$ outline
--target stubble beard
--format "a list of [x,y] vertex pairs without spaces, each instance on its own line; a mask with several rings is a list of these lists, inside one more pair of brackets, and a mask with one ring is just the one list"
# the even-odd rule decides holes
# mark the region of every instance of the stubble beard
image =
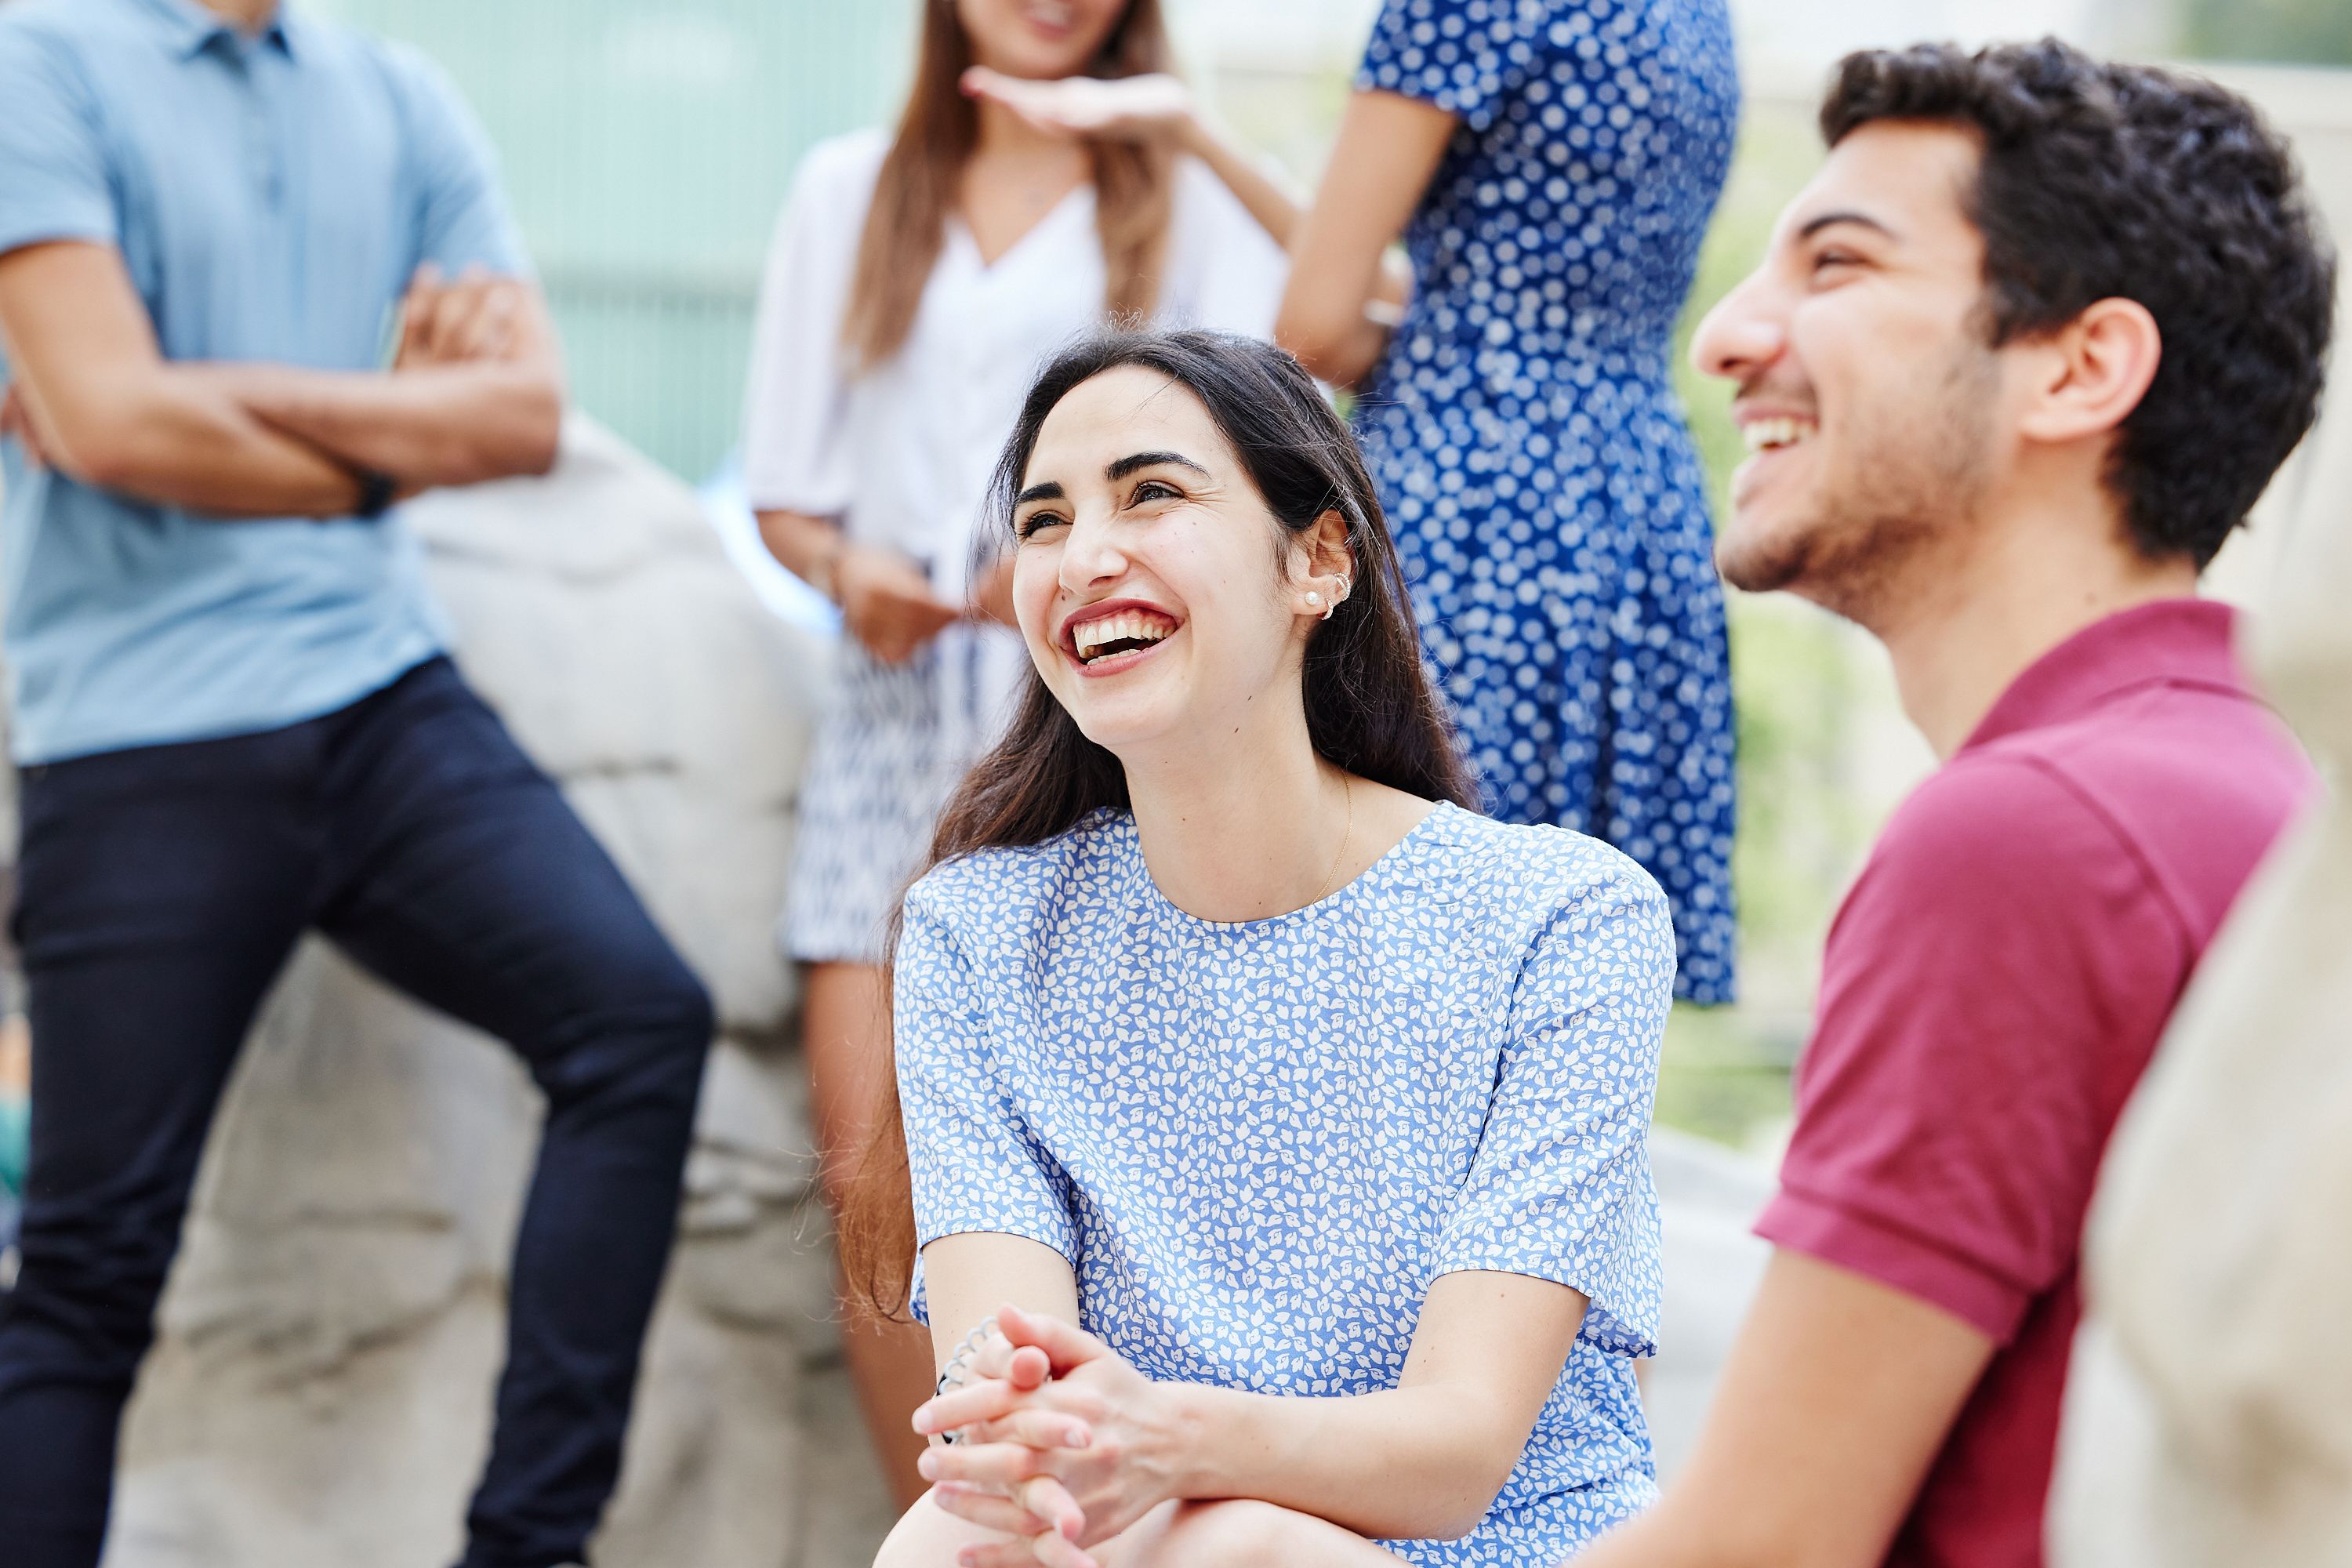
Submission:
[[1789,591],[1873,630],[1896,615],[1951,545],[1963,538],[1989,484],[1990,440],[1997,363],[1990,351],[1971,343],[1912,395],[1883,401],[1845,421],[1844,453],[1836,474],[1825,476],[1811,510],[1760,535],[1743,534],[1736,526],[1718,540],[1717,569],[1732,586],[1749,592]]

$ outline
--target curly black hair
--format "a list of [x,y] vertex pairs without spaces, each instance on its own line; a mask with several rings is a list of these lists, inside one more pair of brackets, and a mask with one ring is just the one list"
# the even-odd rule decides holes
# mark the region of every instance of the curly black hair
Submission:
[[2200,569],[2215,555],[2316,417],[2334,315],[2334,255],[2305,195],[2292,151],[2249,102],[2211,81],[2185,72],[2097,60],[2053,38],[1968,53],[1950,44],[1856,52],[1840,62],[1819,116],[1830,146],[1874,120],[1926,120],[1972,128],[1983,150],[1968,214],[1985,241],[1985,326],[1993,346],[2060,327],[2101,298],[2130,298],[2148,309],[2162,332],[2162,360],[2150,389],[2122,425],[2105,471],[2137,550],[2153,560],[2189,554]]

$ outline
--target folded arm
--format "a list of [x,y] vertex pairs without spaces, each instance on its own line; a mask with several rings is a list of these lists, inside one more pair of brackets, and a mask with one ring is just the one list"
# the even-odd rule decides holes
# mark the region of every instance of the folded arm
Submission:
[[317,447],[352,467],[393,478],[404,490],[546,473],[555,461],[564,396],[560,355],[543,302],[533,286],[514,278],[468,277],[445,288],[428,275],[411,289],[401,352],[392,374],[321,372],[266,363],[215,364],[205,369],[251,413],[281,432]]
[[118,253],[109,246],[80,241],[28,246],[0,258],[0,328],[22,410],[47,459],[85,484],[220,517],[332,517],[347,514],[359,503],[362,485],[351,468],[321,449],[266,424],[199,368],[166,362]]
[[1659,1506],[1590,1547],[1578,1560],[1578,1568],[1877,1568],[1916,1497],[1921,1482],[1993,1353],[1993,1341],[1978,1328],[1889,1286],[1784,1248],[1775,1256],[1714,1397],[1699,1443]]

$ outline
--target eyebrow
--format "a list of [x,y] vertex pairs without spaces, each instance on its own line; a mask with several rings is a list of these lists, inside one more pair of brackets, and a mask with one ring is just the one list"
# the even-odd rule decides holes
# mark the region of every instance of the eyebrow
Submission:
[[1801,240],[1809,239],[1823,229],[1839,225],[1850,224],[1870,228],[1890,239],[1899,242],[1901,236],[1884,222],[1864,213],[1851,209],[1839,209],[1817,216],[1804,223],[1797,231],[1796,237]]
[[1026,487],[1014,497],[1013,506],[1018,507],[1034,501],[1065,499],[1064,488],[1057,482],[1048,480]]
[[1171,465],[1187,468],[1205,478],[1213,477],[1203,466],[1179,453],[1162,450],[1136,453],[1115,460],[1105,468],[1105,477],[1108,480],[1116,481],[1143,468],[1164,465]]

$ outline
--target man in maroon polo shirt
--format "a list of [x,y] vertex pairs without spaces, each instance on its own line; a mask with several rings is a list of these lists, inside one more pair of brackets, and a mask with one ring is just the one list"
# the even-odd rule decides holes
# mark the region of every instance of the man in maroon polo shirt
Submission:
[[2077,1300],[2078,1237],[2105,1142],[2200,956],[2248,875],[2313,782],[2305,761],[2239,670],[2228,609],[2194,597],[2199,575],[2314,418],[2332,310],[2332,269],[2285,150],[2243,101],[2199,79],[2099,62],[2047,41],[1971,55],[1942,47],[1847,58],[1821,113],[1830,157],[1782,217],[1766,260],[1701,326],[1694,358],[1738,385],[1735,412],[1755,456],[1739,472],[1717,563],[1737,586],[1792,591],[1866,626],[1891,654],[1905,707],[1945,762],[1893,819],[1833,925],[1780,1193],[1758,1227],[1777,1249],[1689,1465],[1659,1507],[1580,1558],[1579,1568],[2028,1568],[2042,1562],[2042,1521]]

